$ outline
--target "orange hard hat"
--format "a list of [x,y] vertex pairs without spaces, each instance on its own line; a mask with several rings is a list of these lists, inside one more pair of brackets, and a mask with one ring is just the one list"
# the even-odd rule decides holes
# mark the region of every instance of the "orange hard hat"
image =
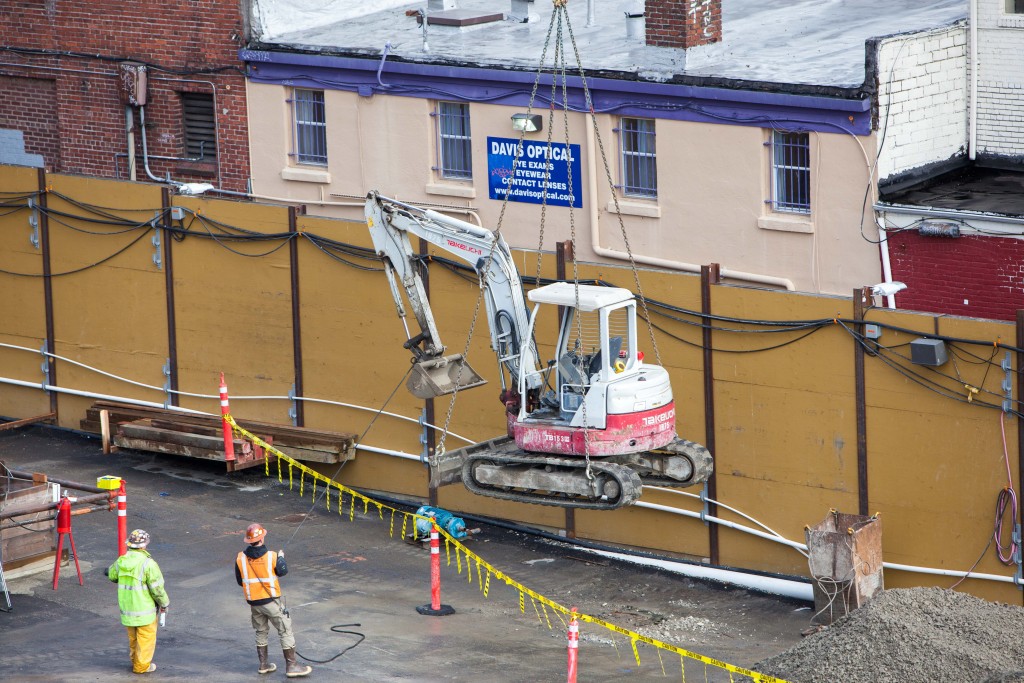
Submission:
[[264,538],[267,532],[263,526],[257,523],[255,523],[248,526],[245,535],[245,541],[250,544],[258,542]]

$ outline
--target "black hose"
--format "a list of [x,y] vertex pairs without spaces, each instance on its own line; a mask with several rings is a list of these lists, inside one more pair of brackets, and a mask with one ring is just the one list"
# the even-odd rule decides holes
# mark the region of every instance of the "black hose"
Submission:
[[302,654],[296,648],[296,655],[302,659],[309,662],[319,664],[325,664],[335,660],[354,648],[362,642],[367,637],[359,632],[347,630],[341,630],[347,627],[361,627],[360,623],[352,623],[350,624],[337,624],[330,627],[331,632],[358,636],[359,640],[332,657],[324,660],[313,659]]

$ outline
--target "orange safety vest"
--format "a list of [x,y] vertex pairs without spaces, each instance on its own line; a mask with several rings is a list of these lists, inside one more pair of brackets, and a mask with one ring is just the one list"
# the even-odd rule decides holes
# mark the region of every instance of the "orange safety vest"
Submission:
[[252,601],[270,598],[279,598],[281,594],[279,580],[275,572],[277,553],[269,550],[263,557],[253,560],[246,556],[243,551],[239,553],[236,561],[242,580],[242,587],[246,601]]

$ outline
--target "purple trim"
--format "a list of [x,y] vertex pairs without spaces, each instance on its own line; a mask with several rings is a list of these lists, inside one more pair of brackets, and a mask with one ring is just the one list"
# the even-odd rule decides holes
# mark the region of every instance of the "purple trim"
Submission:
[[[741,90],[591,77],[587,81],[596,113],[761,127],[778,127],[792,130],[870,135],[871,100],[789,94],[756,90]],[[240,50],[239,57],[249,66],[249,78],[252,82],[356,92],[365,97],[377,94],[505,105],[526,108],[536,75],[521,71],[389,61],[377,57],[355,58],[287,52]],[[577,111],[587,110],[580,77],[568,77],[569,107]],[[552,76],[546,74],[541,77],[534,109],[547,109]]]

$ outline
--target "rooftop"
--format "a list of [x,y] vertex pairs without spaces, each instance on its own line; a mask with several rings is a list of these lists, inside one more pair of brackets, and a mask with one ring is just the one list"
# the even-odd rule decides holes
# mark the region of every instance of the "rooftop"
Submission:
[[985,167],[973,164],[943,174],[908,188],[888,193],[883,192],[881,199],[884,203],[927,208],[977,212],[1014,217],[1024,216],[1024,170]]
[[[761,0],[722,0],[723,40],[718,44],[686,50],[645,46],[640,40],[627,40],[625,12],[637,8],[637,0],[595,0],[595,25],[587,27],[588,1],[570,0],[567,7],[580,59],[589,72],[624,72],[640,80],[663,82],[689,77],[846,88],[858,88],[865,82],[865,43],[868,39],[945,26],[968,16],[968,0],[794,0],[766,3]],[[428,24],[424,50],[424,34],[415,17],[406,14],[424,9],[425,2],[399,4],[394,0],[366,0],[358,4],[362,14],[349,4],[334,22],[299,28],[300,24],[310,24],[309,0],[266,0],[256,8],[263,26],[262,48],[308,51],[333,55],[379,57],[414,62],[527,70],[536,69],[547,37],[553,6],[551,0],[538,0],[533,4],[540,21],[525,23],[501,21],[459,27]],[[511,10],[510,0],[459,0],[459,10],[486,14]],[[576,62],[570,46],[567,61],[570,69]],[[553,43],[546,60],[551,64]]]

